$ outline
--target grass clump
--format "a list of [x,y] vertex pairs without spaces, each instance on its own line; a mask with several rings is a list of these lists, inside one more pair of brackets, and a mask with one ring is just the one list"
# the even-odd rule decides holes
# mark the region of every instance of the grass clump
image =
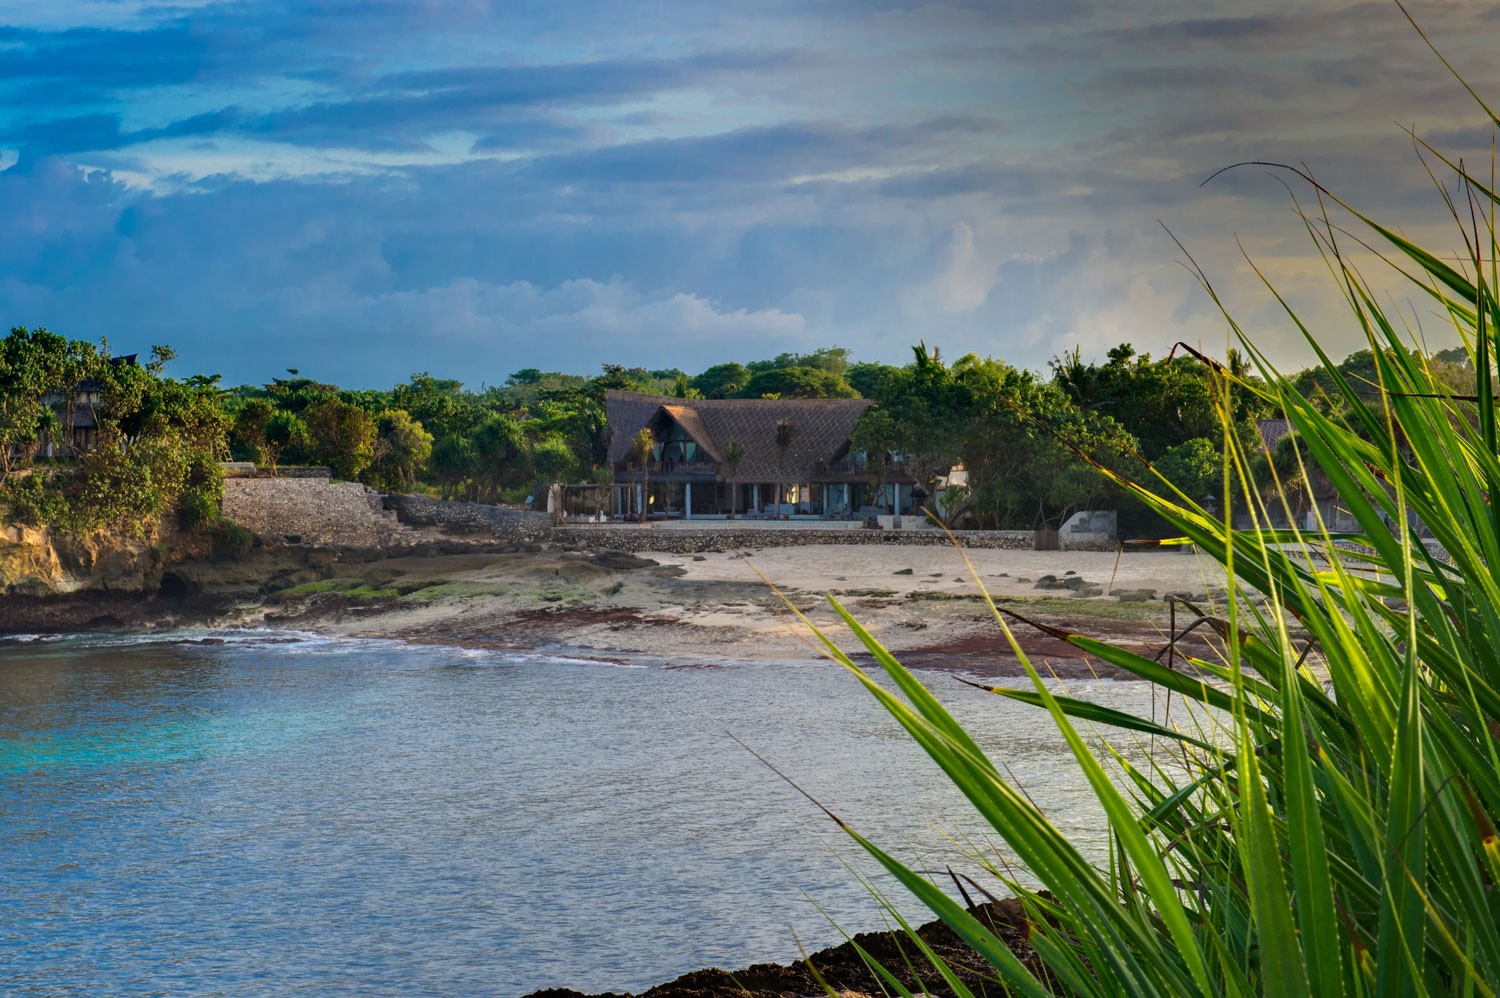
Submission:
[[[1250,530],[1238,530],[1165,482],[1116,479],[1227,571],[1231,593],[1208,623],[1219,650],[1181,671],[1083,634],[1045,628],[1081,651],[1162,688],[1196,708],[1191,724],[1172,724],[1065,697],[1044,680],[1010,629],[1030,622],[990,604],[1031,682],[992,692],[1046,709],[1107,818],[1111,848],[1106,866],[1092,863],[985,754],[935,698],[836,603],[838,613],[895,684],[895,693],[865,675],[830,641],[827,647],[945,771],[1012,855],[979,858],[1028,911],[1030,950],[1014,951],[927,878],[848,827],[853,839],[987,960],[1004,991],[1030,995],[1494,995],[1500,973],[1500,504],[1500,422],[1496,410],[1500,261],[1494,184],[1421,145],[1452,173],[1440,195],[1461,232],[1459,258],[1423,249],[1309,181],[1316,204],[1302,216],[1369,343],[1377,369],[1372,384],[1352,386],[1290,307],[1285,310],[1329,373],[1333,392],[1313,398],[1275,370],[1227,318],[1260,375],[1217,369],[1224,438],[1222,509],[1248,486],[1258,455],[1230,432],[1233,393],[1253,391],[1285,414],[1302,442],[1300,478],[1313,466],[1335,486],[1357,529],[1271,529],[1271,510],[1296,506],[1289,481],[1252,500]],[[1380,249],[1464,342],[1474,374],[1473,391],[1456,390],[1435,378],[1397,311],[1385,307],[1344,251],[1351,238]],[[1121,731],[1101,760],[1085,732],[1094,726]],[[972,992],[939,964],[931,983],[963,996]],[[1045,889],[1029,890],[1011,874],[1020,863]],[[1133,752],[1148,737],[1159,751]]]
[[375,599],[397,598],[400,594],[396,589],[372,586],[364,580],[348,578],[336,578],[305,583],[281,590],[278,595],[285,597],[298,597],[334,593],[352,598]]

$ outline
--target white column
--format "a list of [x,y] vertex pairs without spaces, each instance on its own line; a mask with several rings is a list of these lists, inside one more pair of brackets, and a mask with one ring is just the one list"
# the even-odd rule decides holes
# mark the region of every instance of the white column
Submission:
[[752,507],[758,512],[760,508],[760,504],[759,483],[752,484]]
[[635,485],[636,505],[636,512],[638,515],[644,512],[644,497],[642,485],[638,483]]
[[685,482],[684,515],[684,519],[688,520],[692,519],[692,482]]

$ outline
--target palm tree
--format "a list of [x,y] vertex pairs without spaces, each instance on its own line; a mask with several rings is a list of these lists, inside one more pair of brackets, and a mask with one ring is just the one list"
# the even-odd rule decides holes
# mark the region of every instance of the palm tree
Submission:
[[649,427],[644,427],[630,439],[629,450],[630,456],[639,463],[641,471],[641,507],[639,511],[639,520],[645,523],[649,480],[649,464],[655,445],[654,435]]
[[728,518],[734,518],[737,511],[737,472],[745,452],[743,446],[736,440],[731,440],[726,449],[723,462],[730,478],[731,490],[731,511]]
[[[778,467],[779,487],[781,491],[781,503],[785,503],[788,489],[785,479],[785,464],[788,453],[796,434],[796,426],[788,419],[782,419],[776,424],[775,433],[775,442],[778,452]],[[782,514],[784,518],[788,514]]]

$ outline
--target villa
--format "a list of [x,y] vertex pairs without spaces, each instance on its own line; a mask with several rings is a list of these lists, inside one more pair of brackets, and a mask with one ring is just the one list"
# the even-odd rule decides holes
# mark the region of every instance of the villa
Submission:
[[[884,513],[910,512],[912,479],[905,471],[898,455],[871,456],[851,451],[850,434],[872,402],[862,399],[686,399],[610,389],[605,394],[613,482],[611,508],[616,516],[637,515],[643,507],[650,516],[712,517],[735,513],[748,516],[850,517],[877,510]],[[644,468],[632,451],[632,442],[643,428],[651,432],[652,448]],[[742,454],[733,468],[727,457],[737,450]]]

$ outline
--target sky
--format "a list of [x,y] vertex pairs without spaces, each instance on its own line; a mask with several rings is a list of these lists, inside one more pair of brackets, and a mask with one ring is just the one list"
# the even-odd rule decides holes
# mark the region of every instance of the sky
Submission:
[[[1276,171],[1242,166],[1203,184],[1217,169],[1247,160],[1303,163],[1351,204],[1441,248],[1459,245],[1406,128],[1470,163],[1490,153],[1488,121],[1392,3],[1033,0],[931,4],[844,0],[539,0],[0,0],[0,321],[108,342],[117,353],[174,345],[174,374],[222,373],[229,384],[263,382],[287,369],[348,386],[387,387],[420,370],[480,387],[525,367],[593,374],[605,363],[688,370],[840,344],[861,360],[903,363],[919,339],[951,359],[971,351],[1035,369],[1075,346],[1090,358],[1123,341],[1159,356],[1179,339],[1222,354],[1228,324],[1184,263],[1191,253],[1240,324],[1276,363],[1300,367],[1311,355],[1246,261],[1248,255],[1339,356],[1362,345]],[[1475,89],[1500,101],[1500,10],[1481,2],[1412,0],[1407,8]],[[1439,347],[1455,341],[1419,303],[1411,321]]]

